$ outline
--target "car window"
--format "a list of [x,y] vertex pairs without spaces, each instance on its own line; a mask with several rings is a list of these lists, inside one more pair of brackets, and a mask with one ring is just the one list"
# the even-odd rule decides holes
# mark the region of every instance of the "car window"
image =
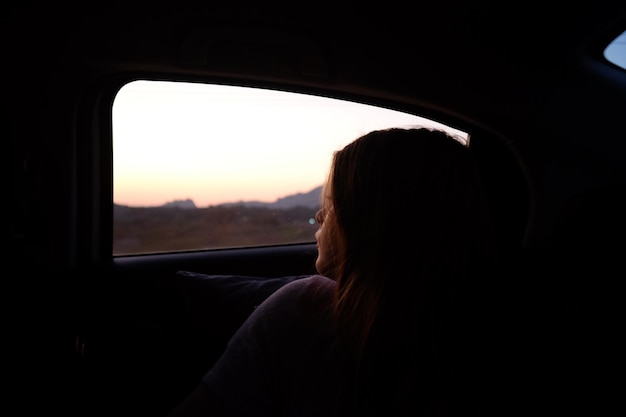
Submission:
[[604,55],[607,60],[623,69],[626,69],[626,30],[617,37],[605,48]]
[[314,215],[319,206],[321,188],[329,168],[333,152],[360,135],[375,129],[424,125],[447,129],[464,141],[469,137],[465,133],[417,116],[380,107],[326,97],[247,87],[211,84],[140,80],[128,83],[119,90],[113,105],[113,255],[123,255],[314,242],[315,226]]

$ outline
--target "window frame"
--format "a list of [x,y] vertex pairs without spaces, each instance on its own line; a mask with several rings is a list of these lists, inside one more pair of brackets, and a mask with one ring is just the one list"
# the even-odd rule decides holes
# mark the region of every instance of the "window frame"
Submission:
[[211,257],[214,251],[217,257],[223,256],[226,252],[255,254],[260,252],[265,254],[286,251],[301,251],[306,259],[315,248],[315,243],[269,245],[265,247],[207,249],[160,253],[113,256],[113,133],[112,118],[114,101],[120,89],[129,82],[143,80],[221,84],[245,87],[276,90],[301,94],[311,94],[334,99],[350,101],[416,115],[468,133],[477,128],[470,122],[420,105],[412,99],[402,96],[377,96],[373,94],[359,94],[310,86],[303,83],[277,82],[248,78],[226,77],[200,75],[160,74],[135,72],[113,74],[97,80],[85,89],[75,115],[77,121],[75,151],[76,188],[74,230],[75,242],[88,242],[75,248],[75,263],[77,267],[99,265],[110,268],[129,259],[143,258],[147,260],[169,258],[182,265]]

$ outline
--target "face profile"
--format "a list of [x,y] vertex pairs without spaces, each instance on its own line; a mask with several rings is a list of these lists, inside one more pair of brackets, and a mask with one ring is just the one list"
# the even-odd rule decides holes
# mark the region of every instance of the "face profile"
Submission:
[[321,208],[316,214],[315,218],[319,225],[319,227],[315,233],[315,237],[317,244],[317,249],[318,253],[315,265],[316,270],[319,274],[328,276],[332,279],[333,261],[334,257],[330,243],[331,239],[331,235],[330,231],[333,226],[333,219],[329,218],[332,216],[332,210],[325,208]]

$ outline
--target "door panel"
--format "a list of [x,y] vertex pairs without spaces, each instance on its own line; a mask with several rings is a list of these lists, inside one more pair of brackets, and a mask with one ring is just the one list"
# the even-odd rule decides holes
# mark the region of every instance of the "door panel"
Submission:
[[100,270],[77,274],[72,292],[78,296],[77,311],[66,345],[71,352],[69,387],[68,408],[85,411],[89,414],[97,412],[116,412],[122,409],[139,413],[160,414],[177,404],[197,383],[223,349],[229,336],[222,328],[211,331],[207,323],[232,322],[241,318],[228,317],[230,311],[228,305],[222,305],[219,311],[224,317],[206,317],[205,326],[197,326],[198,316],[190,317],[190,307],[175,272],[183,270],[207,274],[248,275],[269,278],[313,274],[316,251],[315,243],[284,246],[138,256],[115,258],[110,265]]

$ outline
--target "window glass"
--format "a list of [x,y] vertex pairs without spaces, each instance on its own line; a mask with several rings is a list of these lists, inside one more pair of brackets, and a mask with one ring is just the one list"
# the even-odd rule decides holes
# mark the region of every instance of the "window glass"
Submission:
[[626,70],[626,31],[625,31],[611,42],[604,51],[604,55],[607,60],[620,67]]
[[360,135],[375,129],[424,125],[448,129],[466,141],[467,134],[414,115],[358,103],[310,95],[235,86],[156,81],[134,81],[120,89],[113,104],[113,190],[114,208],[113,255],[122,255],[313,242],[316,228],[314,217],[319,205],[321,187],[327,174],[333,152]]

